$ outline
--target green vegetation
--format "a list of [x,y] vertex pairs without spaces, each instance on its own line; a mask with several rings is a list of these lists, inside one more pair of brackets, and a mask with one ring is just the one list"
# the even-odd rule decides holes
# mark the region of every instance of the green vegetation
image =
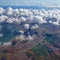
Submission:
[[[43,56],[47,57],[48,55],[48,53],[44,45],[43,45],[39,43],[40,44],[38,44],[32,48],[30,49],[37,58],[41,57],[39,56]],[[32,55],[30,53],[32,52],[29,52],[29,50],[25,52],[28,54],[26,54],[28,57]]]
[[39,44],[34,47],[31,49],[34,53],[36,56],[40,56],[41,55],[47,56],[47,52],[45,47],[43,46],[45,45],[43,45],[39,43]]
[[27,52],[26,51],[26,55],[28,56],[29,59],[32,55],[32,54]]

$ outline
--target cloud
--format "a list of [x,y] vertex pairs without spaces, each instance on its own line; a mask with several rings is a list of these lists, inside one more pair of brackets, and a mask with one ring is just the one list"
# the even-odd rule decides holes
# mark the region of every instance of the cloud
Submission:
[[27,29],[29,29],[29,24],[24,24],[24,28]]
[[15,23],[13,22],[21,24],[19,23],[23,22],[30,22],[28,23],[33,22],[37,22],[38,24],[47,23],[51,23],[57,25],[59,25],[60,23],[60,10],[58,9],[51,9],[53,10],[49,9],[48,10],[44,9],[38,9],[40,10],[36,9],[22,9],[24,8],[20,9],[14,9],[10,7],[6,9],[3,9],[1,6],[0,9],[0,23],[4,21],[8,22],[9,23]]
[[11,23],[13,23],[15,20],[15,18],[8,18],[6,21],[6,22]]
[[3,43],[3,46],[8,46],[12,45],[12,42],[7,42]]
[[4,10],[1,6],[0,8],[0,14],[3,14],[4,12]]
[[5,21],[5,20],[9,17],[5,15],[1,15],[0,18],[0,23]]
[[7,15],[12,15],[13,14],[13,10],[10,6],[8,9],[7,7],[6,13],[7,11]]
[[36,24],[32,26],[31,29],[33,30],[38,28],[40,27]]
[[24,17],[22,17],[18,19],[20,20],[18,21],[22,22],[26,22],[26,18]]
[[34,16],[33,20],[36,22],[41,23],[45,22],[44,21],[42,16],[37,16],[39,15],[35,16]]
[[25,40],[25,36],[23,35],[19,35],[18,37],[17,35],[15,39],[18,40],[22,41]]
[[34,38],[30,35],[28,35],[27,40],[34,40]]
[[24,34],[24,31],[22,30],[18,31],[22,34]]

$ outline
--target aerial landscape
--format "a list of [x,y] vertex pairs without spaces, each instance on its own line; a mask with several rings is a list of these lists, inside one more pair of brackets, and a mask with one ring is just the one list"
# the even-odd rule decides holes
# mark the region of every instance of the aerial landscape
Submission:
[[9,0],[0,0],[1,1],[0,4],[0,60],[60,60],[60,1],[58,0],[57,1],[55,0],[51,1],[53,0],[48,1],[50,0],[32,0],[34,1],[30,0],[29,1],[27,0],[11,0],[13,1]]

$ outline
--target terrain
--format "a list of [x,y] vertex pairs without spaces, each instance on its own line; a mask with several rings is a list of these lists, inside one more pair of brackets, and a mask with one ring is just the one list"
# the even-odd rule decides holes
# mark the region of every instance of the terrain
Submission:
[[60,60],[60,20],[59,15],[60,17],[60,10],[56,9],[57,10],[47,10],[43,9],[39,10],[25,9],[14,9],[10,7],[6,9],[0,8],[0,60]]

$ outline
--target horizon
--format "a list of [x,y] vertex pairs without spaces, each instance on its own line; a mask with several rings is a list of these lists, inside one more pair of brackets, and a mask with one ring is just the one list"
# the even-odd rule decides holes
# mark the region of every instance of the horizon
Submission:
[[55,0],[51,1],[53,0],[45,0],[47,1],[43,0],[21,0],[23,1],[19,0],[7,0],[3,1],[5,0],[0,0],[0,6],[40,6],[53,7],[60,7],[60,1],[58,0],[57,1]]

